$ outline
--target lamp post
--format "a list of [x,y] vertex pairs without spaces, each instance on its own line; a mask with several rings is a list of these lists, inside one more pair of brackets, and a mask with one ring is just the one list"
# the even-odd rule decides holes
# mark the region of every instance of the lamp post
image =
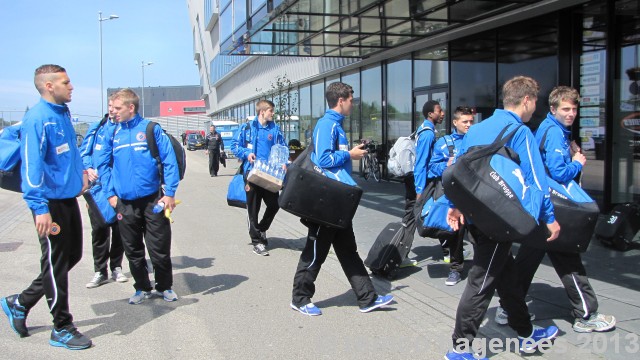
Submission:
[[145,85],[144,78],[144,70],[145,66],[149,66],[153,64],[153,62],[145,62],[144,59],[141,63],[142,73],[142,89],[141,94],[142,112],[142,116],[144,119],[144,109],[145,105],[144,94],[144,89]]
[[100,116],[102,117],[104,114],[104,96],[103,91],[104,93],[103,82],[103,63],[102,30],[102,22],[105,21],[117,19],[120,17],[116,15],[110,15],[109,17],[105,18],[102,17],[102,12],[100,11],[98,16],[99,26],[100,53],[100,80],[101,96],[100,100],[101,104],[101,111]]

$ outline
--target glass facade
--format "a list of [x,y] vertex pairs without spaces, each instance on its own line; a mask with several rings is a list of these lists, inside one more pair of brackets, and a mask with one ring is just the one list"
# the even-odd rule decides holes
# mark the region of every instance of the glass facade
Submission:
[[[451,130],[450,109],[463,105],[476,108],[476,122],[488,118],[497,107],[501,107],[500,92],[503,82],[517,74],[534,77],[541,86],[536,112],[529,124],[533,131],[549,112],[548,95],[555,85],[568,85],[579,89],[582,97],[578,116],[573,129],[573,137],[581,146],[588,160],[581,178],[583,186],[605,211],[614,203],[638,201],[640,196],[640,54],[639,3],[629,0],[594,0],[585,4],[471,35],[391,59],[348,70],[339,75],[321,76],[294,85],[292,93],[298,97],[290,105],[291,114],[298,116],[297,123],[281,124],[287,131],[287,139],[298,138],[306,147],[316,122],[324,113],[327,107],[324,97],[325,86],[339,79],[354,88],[354,109],[343,125],[350,142],[363,138],[377,141],[388,149],[398,137],[407,135],[423,121],[421,110],[425,100],[437,99],[446,110],[446,119],[439,129],[441,135]],[[255,31],[265,37],[263,51],[272,51],[276,45],[294,51],[285,43],[296,40],[285,27],[290,25],[314,34],[294,48],[299,53],[343,56],[348,53],[359,56],[401,43],[403,36],[413,37],[445,27],[463,19],[474,21],[483,18],[482,12],[502,12],[509,3],[512,9],[526,2],[483,2],[458,2],[426,1],[405,1],[370,2],[365,6],[365,1],[299,1],[293,6],[313,14],[348,14],[365,9],[359,16],[302,16],[295,22],[280,23],[281,31]],[[233,107],[220,110],[218,114],[233,117],[254,115],[255,99],[243,104],[242,110]],[[246,2],[252,17],[266,10],[265,1]],[[225,12],[234,5],[223,9],[221,0],[220,26],[224,24]],[[416,16],[403,18],[407,11]],[[381,23],[387,30],[379,31]]]

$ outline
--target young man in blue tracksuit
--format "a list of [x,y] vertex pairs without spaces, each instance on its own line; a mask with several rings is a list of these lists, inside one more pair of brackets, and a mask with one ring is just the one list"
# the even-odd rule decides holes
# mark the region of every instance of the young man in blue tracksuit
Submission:
[[[111,168],[104,166],[104,172],[110,172],[107,186],[107,194],[110,204],[116,209],[118,224],[131,273],[134,279],[135,294],[129,299],[129,304],[139,304],[151,296],[151,290],[155,287],[157,295],[163,297],[165,301],[175,301],[179,298],[172,289],[173,281],[172,266],[170,250],[172,236],[170,222],[164,215],[164,211],[153,212],[154,205],[161,203],[172,212],[175,207],[175,194],[180,180],[177,159],[169,138],[159,126],[153,126],[154,139],[146,139],[146,129],[149,122],[138,115],[139,97],[131,89],[124,89],[112,94],[113,107],[117,124],[113,138],[105,142],[105,149],[100,156],[99,165],[112,164]],[[148,145],[150,141],[156,141],[163,170],[164,177],[160,178],[159,170],[155,160],[150,153]],[[145,243],[152,263],[155,276],[155,286],[150,283],[145,252]]]
[[12,329],[22,337],[29,336],[26,319],[29,312],[44,295],[53,318],[54,328],[51,333],[50,345],[70,349],[84,349],[92,346],[92,341],[75,329],[72,316],[69,310],[68,273],[82,257],[82,221],[76,197],[89,187],[87,177],[83,172],[82,163],[76,142],[76,135],[72,125],[70,113],[66,103],[70,102],[73,88],[65,69],[57,65],[44,65],[35,70],[35,85],[41,96],[41,100],[26,113],[21,125],[21,169],[23,197],[32,213],[42,252],[40,274],[24,292],[0,299],[2,309],[8,317]]
[[[458,306],[454,331],[452,336],[453,350],[448,352],[444,357],[451,360],[462,359],[475,359],[470,348],[496,289],[498,289],[502,304],[509,314],[508,325],[516,331],[520,340],[522,350],[533,351],[542,340],[554,338],[559,330],[554,326],[543,328],[532,325],[525,299],[525,295],[518,283],[517,272],[509,241],[499,242],[490,239],[472,224],[468,224],[469,230],[476,242],[472,267],[469,271],[466,286]],[[544,171],[544,166],[531,131],[523,123],[528,122],[535,110],[539,86],[533,78],[518,76],[507,81],[502,89],[504,110],[496,109],[492,116],[480,123],[471,127],[462,142],[458,156],[462,155],[474,146],[490,144],[504,128],[508,127],[507,133],[519,127],[516,133],[506,145],[512,149],[519,155],[521,168],[527,184],[540,190],[548,188]],[[547,225],[550,234],[548,241],[555,240],[559,235],[560,227],[555,219],[550,197],[546,195],[539,220]],[[464,223],[464,218],[452,203],[453,208],[448,212],[448,222],[455,231]]]
[[[546,253],[561,280],[572,306],[572,315],[575,320],[573,326],[575,332],[602,332],[611,330],[615,327],[616,321],[615,316],[598,313],[598,301],[594,290],[589,281],[579,253],[545,252],[522,244],[514,261],[518,270],[518,283],[522,288],[525,295],[528,291],[535,273]],[[566,185],[576,178],[586,163],[586,159],[575,142],[570,140],[571,136],[571,126],[576,118],[580,97],[578,91],[572,88],[564,86],[560,86],[553,89],[549,96],[550,112],[535,133],[536,142],[549,176],[560,184]],[[497,323],[505,325],[508,321],[508,314],[500,307],[497,312],[495,319]]]
[[[291,308],[309,316],[317,316],[322,314],[321,310],[312,303],[311,299],[315,292],[315,281],[332,245],[343,270],[356,295],[360,311],[365,313],[389,304],[393,299],[392,295],[377,295],[367,271],[358,253],[352,223],[345,230],[308,223],[309,230],[305,247],[301,254],[294,278],[292,295]],[[311,154],[311,161],[323,170],[325,176],[349,185],[357,185],[351,176],[352,168],[352,160],[360,160],[366,153],[362,143],[349,151],[349,143],[342,126],[344,118],[349,115],[353,106],[353,90],[349,85],[335,81],[327,87],[325,95],[329,108],[323,117],[319,119],[313,132],[313,144],[314,150]]]
[[[465,106],[460,106],[455,109],[452,118],[452,122],[454,129],[452,134],[444,136],[437,140],[434,145],[428,168],[428,178],[441,178],[444,171],[452,162],[459,149],[465,135],[474,121],[472,109]],[[439,239],[445,255],[445,262],[450,262],[450,271],[448,277],[445,281],[445,285],[452,286],[461,281],[461,275],[464,265],[464,253],[463,240],[464,230],[460,229],[450,236],[444,236]],[[450,156],[449,147],[452,147],[453,156]]]
[[113,113],[112,100],[109,100],[108,105],[109,112],[101,121],[96,123],[89,128],[81,146],[80,151],[84,168],[88,175],[89,181],[95,183],[93,191],[102,192],[101,196],[97,197],[96,202],[104,200],[105,204],[99,204],[98,208],[87,207],[92,229],[91,233],[95,276],[86,284],[86,288],[97,288],[108,281],[108,264],[112,274],[112,280],[119,282],[129,281],[122,271],[122,263],[124,251],[118,225],[115,218],[104,220],[112,223],[105,224],[97,219],[105,215],[99,213],[102,206],[109,206],[106,194],[106,188],[102,185],[108,183],[106,177],[108,173],[99,168],[96,160],[105,147],[104,142],[107,137],[113,136],[116,125]]
[[[279,209],[278,201],[279,193],[274,193],[247,181],[246,177],[253,167],[255,160],[268,161],[272,146],[277,144],[286,146],[285,138],[280,129],[273,120],[275,104],[268,100],[259,100],[256,105],[256,117],[242,126],[231,143],[231,149],[237,158],[243,160],[242,164],[245,176],[245,187],[247,199],[247,204],[249,235],[251,239],[254,253],[267,257],[269,253],[266,247],[268,243],[266,233]],[[266,206],[262,220],[258,221],[259,214],[262,200]]]

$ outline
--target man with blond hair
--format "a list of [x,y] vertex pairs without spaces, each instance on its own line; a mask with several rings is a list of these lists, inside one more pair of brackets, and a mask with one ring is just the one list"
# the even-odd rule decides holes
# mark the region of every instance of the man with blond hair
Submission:
[[[518,283],[517,270],[511,250],[512,244],[508,239],[495,240],[488,237],[473,224],[468,224],[468,228],[476,243],[472,267],[469,271],[466,286],[457,308],[455,326],[452,337],[453,349],[446,354],[445,358],[451,360],[466,360],[477,359],[471,351],[471,347],[494,293],[497,288],[503,305],[509,314],[509,326],[517,332],[521,351],[534,351],[540,343],[554,338],[559,330],[554,326],[544,328],[532,325],[525,299],[525,295]],[[504,109],[496,109],[493,115],[482,122],[471,127],[463,140],[456,158],[464,154],[473,146],[490,144],[503,129],[507,129],[507,134],[516,129],[515,135],[505,144],[518,154],[524,178],[528,185],[541,191],[548,189],[542,161],[540,154],[535,147],[535,140],[529,128],[522,125],[530,120],[535,111],[539,87],[536,81],[529,77],[517,76],[505,82],[502,92]],[[545,196],[539,221],[547,225],[550,235],[547,241],[555,240],[559,236],[560,227],[555,219],[550,197]],[[448,215],[448,224],[457,231],[465,219],[453,203]]]
[[41,100],[26,113],[20,128],[22,165],[21,172],[23,197],[32,213],[42,252],[40,274],[22,293],[4,297],[0,301],[3,310],[8,317],[11,328],[22,337],[29,336],[26,319],[29,312],[44,295],[53,318],[53,328],[49,341],[50,345],[75,350],[89,348],[92,344],[91,340],[79,332],[73,324],[73,317],[69,311],[68,290],[68,273],[82,258],[82,221],[76,197],[88,187],[88,181],[76,143],[76,135],[71,122],[70,111],[66,104],[70,102],[73,88],[66,71],[62,66],[48,64],[35,69],[35,85],[41,96]]
[[[616,324],[615,316],[598,313],[598,303],[595,291],[589,281],[580,253],[548,252],[527,246],[521,245],[515,260],[518,271],[518,284],[523,290],[523,294],[527,293],[537,270],[546,253],[561,280],[572,307],[571,313],[575,320],[573,326],[574,331],[583,333],[608,331],[614,328]],[[576,119],[580,97],[578,90],[565,86],[558,86],[551,91],[549,98],[550,111],[537,130],[535,136],[548,176],[560,184],[567,185],[578,176],[586,163],[586,158],[576,143],[571,140],[571,127]],[[509,315],[503,308],[499,307],[496,313],[495,321],[499,324],[507,324]]]
[[[256,105],[256,115],[254,119],[242,125],[236,136],[232,139],[231,148],[237,158],[243,161],[242,165],[245,176],[245,187],[247,199],[247,203],[249,234],[255,254],[268,257],[269,253],[266,247],[268,243],[266,233],[279,209],[278,201],[279,193],[273,193],[259,186],[246,181],[246,176],[253,167],[256,160],[268,161],[272,146],[277,144],[286,146],[285,138],[280,129],[273,121],[275,107],[274,103],[268,100],[259,100]],[[262,200],[267,205],[262,220],[258,221],[259,214]]]
[[[112,96],[114,113],[117,124],[113,137],[105,142],[105,150],[99,164],[113,164],[111,168],[105,165],[105,171],[111,171],[107,188],[107,196],[111,205],[116,209],[118,224],[134,284],[135,293],[129,300],[129,304],[138,304],[149,298],[154,287],[157,295],[170,302],[178,300],[178,296],[172,289],[173,282],[172,265],[170,252],[172,236],[170,222],[164,215],[164,209],[174,210],[175,204],[175,194],[180,180],[177,159],[169,138],[157,124],[153,128],[153,138],[147,139],[147,131],[150,121],[143,118],[138,114],[139,99],[136,93],[129,89],[124,89],[117,92]],[[163,170],[161,175],[147,144],[155,140]],[[155,276],[155,286],[150,283],[145,253],[145,243],[152,263]],[[161,205],[161,211],[153,212],[156,204]]]

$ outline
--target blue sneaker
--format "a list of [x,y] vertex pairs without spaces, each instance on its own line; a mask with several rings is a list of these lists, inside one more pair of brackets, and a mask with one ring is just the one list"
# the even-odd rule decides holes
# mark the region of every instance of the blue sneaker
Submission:
[[134,294],[129,300],[129,304],[133,305],[142,303],[145,300],[150,298],[151,296],[151,292],[144,291],[140,290],[136,290]]
[[21,337],[25,337],[29,336],[28,329],[26,325],[26,319],[28,312],[24,307],[16,304],[17,294],[9,296],[0,299],[0,303],[3,310],[9,319],[9,323],[12,329]]
[[88,338],[82,334],[72,325],[69,325],[59,330],[53,329],[51,333],[50,342],[49,340],[50,345],[58,347],[63,347],[70,350],[78,350],[85,349],[91,347],[92,341]]
[[448,360],[488,360],[488,358],[483,358],[475,357],[473,353],[468,352],[460,353],[455,352],[455,350],[452,350],[446,353],[443,359]]
[[393,301],[393,295],[389,294],[385,295],[378,295],[377,299],[369,305],[363,308],[360,308],[360,312],[365,313],[367,313],[376,309],[384,306],[387,305]]
[[447,279],[445,281],[445,285],[449,286],[453,286],[460,282],[461,280],[461,275],[459,272],[455,271],[450,271],[450,272]]
[[291,303],[290,306],[293,310],[296,310],[301,313],[310,316],[317,316],[322,315],[322,313],[320,309],[312,303],[310,303],[301,307],[298,307]]
[[541,342],[545,341],[549,341],[553,339],[557,336],[558,332],[558,328],[554,326],[550,326],[546,328],[533,325],[533,333],[528,338],[524,338],[518,335],[518,339],[520,344],[520,351],[531,353],[538,347]]

